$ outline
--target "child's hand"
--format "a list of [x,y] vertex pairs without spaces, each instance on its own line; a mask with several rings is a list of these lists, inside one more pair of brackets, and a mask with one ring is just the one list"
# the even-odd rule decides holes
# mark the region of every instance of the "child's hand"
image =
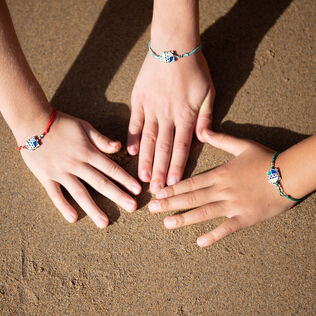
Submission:
[[[205,131],[204,135],[208,143],[237,156],[229,162],[215,169],[185,180],[175,185],[165,188],[157,193],[157,199],[150,202],[149,206],[150,212],[158,212],[194,208],[194,209],[185,213],[166,217],[164,221],[166,228],[172,229],[197,223],[219,217],[229,217],[222,224],[212,231],[198,238],[197,242],[200,247],[208,246],[243,227],[253,225],[266,219],[276,216],[292,207],[295,203],[285,198],[280,196],[277,188],[267,181],[267,172],[270,168],[273,155],[273,151],[249,140],[240,139],[227,135]],[[282,177],[286,188],[291,188],[292,179]],[[290,195],[290,191],[285,191]]]
[[[22,150],[22,156],[26,164],[43,185],[56,207],[69,222],[75,222],[78,216],[76,211],[63,196],[60,186],[61,185],[67,190],[80,206],[91,218],[99,228],[103,228],[107,226],[109,222],[108,218],[91,197],[84,185],[80,182],[79,178],[83,180],[99,192],[121,206],[126,210],[131,212],[135,210],[137,206],[136,201],[111,182],[105,175],[122,184],[131,192],[135,194],[139,194],[141,190],[140,184],[119,166],[102,153],[113,153],[118,151],[121,146],[119,142],[114,142],[102,135],[97,131],[87,122],[62,113],[58,112],[56,117],[49,132],[43,140],[42,146],[33,152]],[[22,137],[17,141],[22,142]]]
[[139,165],[138,170],[139,178],[145,182],[150,182],[150,190],[154,193],[165,186],[166,181],[170,186],[181,180],[188,156],[194,129],[199,140],[205,141],[201,131],[210,127],[212,115],[212,108],[215,92],[206,61],[202,53],[198,53],[169,64],[164,63],[154,58],[148,53],[135,84],[132,95],[132,112],[129,126],[128,145],[128,152],[132,155],[139,153]]

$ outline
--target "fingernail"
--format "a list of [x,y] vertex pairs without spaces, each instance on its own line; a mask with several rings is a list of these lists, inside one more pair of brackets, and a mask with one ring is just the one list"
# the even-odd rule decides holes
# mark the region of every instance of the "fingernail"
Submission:
[[137,195],[141,192],[141,187],[137,186],[133,185],[135,186],[132,186],[132,192]]
[[136,207],[137,207],[135,202],[133,201],[128,201],[123,205],[125,205],[125,209],[130,212],[131,212],[135,211]]
[[104,216],[99,216],[96,220],[96,225],[100,228],[105,228],[107,226],[108,222],[107,218],[103,217]]
[[163,189],[159,191],[156,193],[156,198],[160,199],[168,197],[167,196],[167,194],[165,190]]
[[66,214],[65,217],[68,222],[73,223],[76,221],[77,217],[73,214],[69,213],[71,214]]
[[137,148],[134,144],[133,146],[131,146],[127,149],[129,149],[129,153],[133,155],[135,155],[137,152]]
[[168,185],[173,185],[177,183],[177,178],[174,176],[170,176],[168,179]]
[[199,238],[197,241],[197,243],[200,247],[204,247],[208,245],[208,243],[207,239],[203,238]]
[[168,217],[164,219],[164,224],[166,228],[175,228],[177,223],[176,219],[172,217]]
[[213,131],[209,130],[204,130],[204,133],[208,136],[213,136],[215,133]]
[[151,186],[150,191],[154,194],[156,193],[163,188],[163,185],[160,183],[154,182]]
[[148,207],[149,207],[150,212],[156,212],[160,211],[161,208],[160,203],[159,201],[155,200],[154,200],[150,202]]
[[117,141],[111,141],[110,144],[112,147],[119,147],[120,145],[121,144]]
[[142,181],[146,181],[146,182],[150,181],[150,175],[148,171],[144,170],[141,172],[141,179]]

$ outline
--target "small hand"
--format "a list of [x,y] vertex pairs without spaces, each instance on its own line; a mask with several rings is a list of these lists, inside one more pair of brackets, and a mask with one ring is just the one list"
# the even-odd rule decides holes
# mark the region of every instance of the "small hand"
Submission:
[[169,185],[176,183],[181,180],[188,156],[194,129],[199,140],[205,141],[201,131],[210,128],[213,104],[215,92],[206,61],[202,53],[198,52],[197,54],[166,64],[148,54],[136,81],[132,95],[132,110],[129,128],[127,151],[132,155],[136,155],[139,151],[139,163],[138,170],[139,178],[145,182],[150,182],[150,190],[154,193],[165,186],[166,181]]
[[58,112],[49,133],[44,137],[42,146],[33,152],[26,151],[22,151],[22,156],[26,164],[43,185],[56,207],[69,222],[75,222],[78,216],[76,211],[65,198],[62,193],[60,186],[61,185],[67,190],[79,205],[95,223],[98,227],[103,228],[107,226],[109,222],[108,218],[104,213],[96,204],[79,178],[83,180],[90,185],[96,190],[130,212],[134,211],[137,207],[136,201],[110,181],[105,175],[123,185],[131,192],[135,194],[139,194],[141,190],[139,183],[124,170],[105,155],[102,153],[113,153],[118,151],[121,147],[120,143],[112,141],[98,132],[87,122],[60,112]]
[[237,156],[229,162],[215,169],[188,179],[160,191],[156,194],[157,199],[150,202],[149,206],[150,212],[157,212],[195,208],[185,213],[166,217],[164,223],[166,228],[173,229],[220,217],[227,217],[228,219],[214,230],[198,238],[197,242],[200,247],[207,246],[244,227],[252,225],[280,214],[294,205],[292,201],[280,196],[277,188],[267,181],[267,172],[270,168],[273,151],[255,142],[205,130],[204,135],[208,143]]

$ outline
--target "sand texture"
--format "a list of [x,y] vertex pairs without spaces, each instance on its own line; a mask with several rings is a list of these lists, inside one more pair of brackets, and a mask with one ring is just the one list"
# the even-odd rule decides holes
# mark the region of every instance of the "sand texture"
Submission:
[[[1,150],[0,171],[0,315],[7,315],[281,315],[316,315],[315,284],[315,214],[316,198],[314,194],[285,214],[234,234],[206,249],[200,249],[196,244],[196,238],[220,223],[221,219],[168,232],[163,226],[164,214],[150,215],[147,204],[151,197],[146,186],[138,199],[140,210],[130,215],[91,189],[91,194],[101,208],[110,215],[112,223],[107,229],[99,230],[77,206],[81,219],[75,224],[69,225],[58,212],[37,180],[26,167],[16,148],[15,140],[2,117],[0,117]],[[276,149],[284,149],[316,132],[315,83],[316,56],[315,52],[316,4],[315,0],[200,0],[202,41],[217,91],[214,113],[214,130],[254,139]],[[20,40],[29,62],[50,101],[56,108],[89,121],[104,134],[125,144],[130,110],[130,93],[146,52],[150,33],[152,1],[148,0],[34,0],[26,1],[8,0],[8,5]],[[185,176],[202,172],[226,162],[231,156],[194,140]],[[129,157],[124,150],[113,158],[133,175],[137,177],[137,158]]]

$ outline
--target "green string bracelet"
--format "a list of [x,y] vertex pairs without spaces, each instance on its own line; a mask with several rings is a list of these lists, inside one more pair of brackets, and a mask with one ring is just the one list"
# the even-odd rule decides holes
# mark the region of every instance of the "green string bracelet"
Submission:
[[176,61],[176,60],[181,58],[190,56],[198,52],[201,48],[201,44],[194,49],[190,52],[182,54],[183,55],[178,55],[173,51],[165,51],[160,55],[156,54],[152,49],[149,40],[148,47],[150,52],[152,56],[166,63],[168,63]]
[[267,175],[269,182],[277,186],[279,193],[281,197],[284,197],[294,202],[299,202],[303,200],[304,199],[296,199],[284,193],[283,188],[280,182],[281,181],[281,177],[278,168],[275,167],[275,161],[278,156],[280,153],[281,152],[276,152],[273,157],[272,160],[270,169],[267,173]]

